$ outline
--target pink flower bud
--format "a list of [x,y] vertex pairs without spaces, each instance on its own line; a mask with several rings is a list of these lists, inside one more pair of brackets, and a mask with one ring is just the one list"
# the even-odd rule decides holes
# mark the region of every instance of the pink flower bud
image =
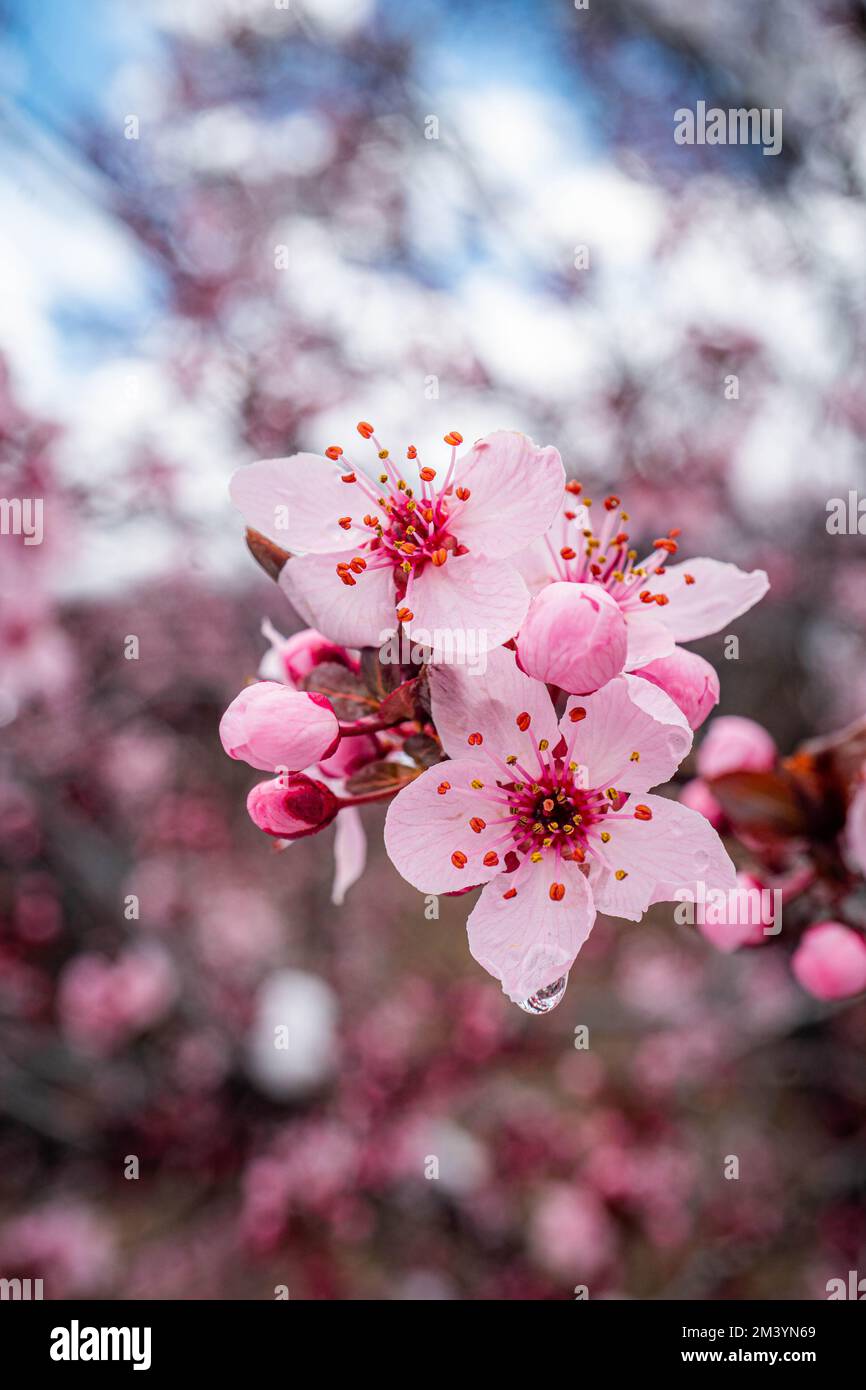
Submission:
[[378,741],[374,735],[357,735],[343,738],[334,754],[319,764],[319,769],[323,775],[337,779],[347,777],[383,755]]
[[711,779],[735,771],[770,771],[775,764],[777,755],[776,746],[771,736],[761,725],[750,719],[734,716],[721,716],[714,720],[697,753],[697,767],[701,777]]
[[339,802],[326,785],[301,773],[288,773],[270,781],[259,783],[251,789],[247,799],[247,810],[254,823],[267,834],[283,839],[294,840],[316,833],[331,823],[339,810]]
[[719,700],[719,678],[714,668],[699,655],[677,645],[670,655],[656,659],[634,673],[650,681],[666,692],[682,711],[693,730],[699,728]]
[[792,958],[792,970],[800,985],[809,993],[821,1000],[845,999],[866,989],[866,941],[863,936],[841,923],[829,921],[814,925],[805,932]]
[[283,640],[281,644],[280,653],[286,675],[290,682],[297,684],[307,676],[315,667],[325,662],[335,662],[354,670],[354,665],[346,649],[333,643],[316,630],[310,628],[301,631]]
[[724,822],[725,816],[722,806],[712,794],[706,783],[699,778],[694,778],[685,784],[681,789],[679,795],[679,801],[688,808],[696,811],[707,819],[714,828],[718,830]]
[[324,696],[291,690],[277,682],[261,681],[246,687],[233,701],[223,715],[220,725],[220,736],[224,749],[232,758],[241,759],[262,770],[303,769],[331,755],[339,744],[339,726],[331,706]]
[[[719,951],[730,953],[745,945],[755,946],[763,943],[765,938],[764,927],[775,925],[771,920],[763,921],[764,903],[761,883],[751,875],[742,872],[737,874],[737,888],[728,891],[726,920],[705,920],[697,924],[701,933]],[[705,908],[705,915],[714,919],[722,914],[712,911],[712,903]]]
[[600,585],[556,582],[543,589],[532,602],[517,640],[518,663],[527,674],[577,695],[593,693],[621,672],[625,664],[627,645],[626,623],[618,605]]

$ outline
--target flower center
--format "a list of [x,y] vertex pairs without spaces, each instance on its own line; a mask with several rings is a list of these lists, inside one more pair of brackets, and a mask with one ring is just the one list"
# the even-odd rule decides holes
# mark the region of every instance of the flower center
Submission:
[[[562,735],[553,749],[547,739],[537,740],[531,729],[531,717],[526,711],[516,715],[515,724],[532,746],[529,755],[509,754],[502,758],[484,747],[484,735],[476,730],[468,736],[469,747],[480,749],[491,766],[492,778],[476,777],[468,789],[454,788],[447,780],[447,763],[443,765],[444,780],[438,785],[439,794],[465,797],[475,802],[467,821],[469,833],[451,854],[452,865],[463,871],[480,860],[486,868],[496,867],[513,876],[504,898],[514,898],[526,873],[547,855],[553,855],[558,866],[562,861],[588,867],[587,856],[593,856],[620,881],[628,876],[626,869],[614,865],[608,847],[613,837],[609,827],[622,819],[653,820],[650,808],[643,804],[627,805],[629,795],[614,788],[589,788],[587,768],[576,759],[575,752],[585,708],[573,707],[568,717],[577,728],[568,740]],[[567,892],[564,883],[557,881],[550,884],[550,899],[561,902]],[[471,839],[495,828],[493,838],[486,836],[483,851],[475,851]],[[640,750],[631,752],[631,761],[640,761]]]
[[[639,560],[637,550],[629,546],[629,533],[623,529],[630,515],[621,509],[619,497],[612,495],[603,500],[605,514],[596,532],[591,517],[592,500],[582,496],[581,484],[572,480],[565,486],[575,503],[563,512],[561,536],[563,542],[558,550],[548,537],[547,541],[557,578],[562,581],[601,584],[624,610],[636,609],[643,605],[666,606],[669,601],[667,594],[653,590],[653,579],[665,573],[664,560],[677,554],[680,529],[673,527],[665,537],[656,538],[647,556]],[[687,584],[695,583],[695,577],[687,573],[684,577]]]
[[359,507],[367,508],[362,517],[348,514],[337,519],[344,530],[359,529],[366,533],[353,560],[336,565],[337,574],[343,584],[352,587],[364,570],[391,567],[395,575],[396,615],[400,622],[412,621],[411,592],[414,580],[429,564],[439,568],[451,557],[468,553],[468,547],[460,543],[454,527],[471,494],[469,489],[455,485],[456,454],[463,437],[454,430],[443,438],[451,448],[450,464],[440,485],[436,486],[437,470],[421,465],[415,446],[408,446],[407,459],[418,466],[419,485],[411,486],[377,439],[370,424],[363,421],[357,425],[358,433],[374,445],[379,465],[378,484],[365,473],[347,466],[340,446],[332,445],[324,453],[340,468],[342,479],[359,497]]

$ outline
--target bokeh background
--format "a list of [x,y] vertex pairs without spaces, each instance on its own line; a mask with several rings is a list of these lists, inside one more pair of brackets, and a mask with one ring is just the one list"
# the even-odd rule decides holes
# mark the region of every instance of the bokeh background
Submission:
[[[366,417],[392,447],[509,426],[556,445],[587,489],[616,490],[650,536],[679,524],[683,551],[766,567],[774,588],[760,608],[737,623],[739,659],[725,660],[724,633],[699,645],[722,675],[722,710],[762,721],[783,751],[866,712],[866,546],[859,535],[827,535],[826,502],[864,484],[866,289],[866,11],[856,0],[590,0],[292,0],[144,0],[139,4],[2,1],[0,44],[0,492],[45,499],[44,544],[0,537],[0,1275],[43,1276],[46,1297],[273,1298],[473,1299],[639,1298],[824,1297],[826,1279],[865,1267],[863,1005],[820,1006],[791,977],[784,939],[728,956],[659,907],[640,926],[600,919],[555,1013],[526,1017],[468,957],[461,900],[444,900],[436,921],[383,856],[379,808],[365,808],[371,864],[340,908],[331,905],[332,831],[276,854],[243,812],[251,771],[224,758],[216,733],[220,713],[263,657],[262,617],[290,633],[299,623],[247,553],[225,486],[238,463],[342,440]],[[784,148],[676,146],[673,112],[695,104],[783,108]],[[291,1047],[274,1062],[273,1019],[289,1018]]]

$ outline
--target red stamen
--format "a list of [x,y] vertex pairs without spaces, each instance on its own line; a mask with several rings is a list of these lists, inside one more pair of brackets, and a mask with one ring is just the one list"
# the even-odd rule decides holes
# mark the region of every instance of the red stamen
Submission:
[[526,731],[529,727],[531,722],[531,715],[527,712],[521,712],[516,718],[517,727],[522,731]]
[[357,424],[357,431],[363,438],[368,439],[373,435],[374,431],[373,425],[364,421],[362,421]]
[[451,856],[451,861],[455,868],[464,869],[468,861],[466,855],[460,851],[454,851]]
[[343,450],[340,446],[332,445],[325,450],[325,454],[329,459],[334,460],[338,459],[342,454]]

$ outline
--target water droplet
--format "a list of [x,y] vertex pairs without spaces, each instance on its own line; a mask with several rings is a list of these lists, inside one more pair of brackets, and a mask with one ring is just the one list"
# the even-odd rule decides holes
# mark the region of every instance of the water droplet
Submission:
[[555,1008],[561,1001],[565,993],[568,982],[568,973],[539,990],[530,997],[519,1002],[519,1007],[524,1011],[531,1014],[545,1014]]

